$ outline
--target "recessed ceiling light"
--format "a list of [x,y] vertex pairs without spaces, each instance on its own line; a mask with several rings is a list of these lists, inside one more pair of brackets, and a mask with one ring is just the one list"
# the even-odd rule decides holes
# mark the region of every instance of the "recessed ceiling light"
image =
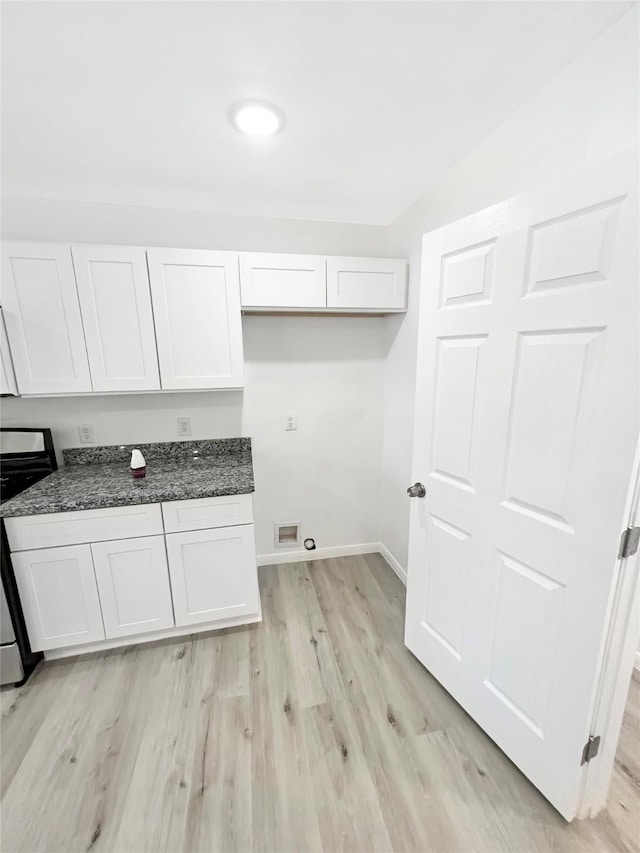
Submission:
[[269,103],[257,101],[247,101],[235,105],[230,112],[230,121],[237,130],[247,135],[254,136],[270,136],[281,130],[284,124],[284,116],[278,109]]

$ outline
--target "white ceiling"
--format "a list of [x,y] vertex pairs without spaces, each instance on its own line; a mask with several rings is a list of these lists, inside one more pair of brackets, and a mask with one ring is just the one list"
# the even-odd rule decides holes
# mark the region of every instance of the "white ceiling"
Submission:
[[[20,2],[2,2],[2,189],[5,194],[202,210],[227,213],[386,224],[417,199],[433,180],[509,116],[523,102],[632,4],[625,2],[178,2]],[[286,112],[287,126],[282,134],[264,141],[242,137],[228,125],[227,112],[234,101],[252,98],[271,100]]]

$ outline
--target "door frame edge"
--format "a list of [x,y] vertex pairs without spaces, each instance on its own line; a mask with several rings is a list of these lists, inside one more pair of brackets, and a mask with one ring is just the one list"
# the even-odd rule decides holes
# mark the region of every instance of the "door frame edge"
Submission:
[[[601,661],[596,683],[590,734],[602,737],[600,753],[590,762],[584,765],[581,788],[576,813],[577,818],[593,817],[606,805],[615,759],[640,633],[640,599],[638,595],[638,577],[640,573],[640,551],[633,556],[618,560],[616,579],[612,587],[608,622],[604,633]],[[640,442],[639,438],[632,470],[622,526],[640,526]]]

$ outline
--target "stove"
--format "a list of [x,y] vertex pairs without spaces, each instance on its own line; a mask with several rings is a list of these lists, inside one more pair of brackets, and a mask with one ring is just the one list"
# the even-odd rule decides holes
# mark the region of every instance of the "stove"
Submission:
[[[0,566],[1,570],[0,629],[0,684],[21,684],[25,682],[43,656],[41,652],[34,653],[30,647],[10,556],[4,521],[1,519],[1,553]],[[15,496],[57,469],[57,465],[51,432],[49,428],[25,428],[9,427],[0,429],[0,504]]]

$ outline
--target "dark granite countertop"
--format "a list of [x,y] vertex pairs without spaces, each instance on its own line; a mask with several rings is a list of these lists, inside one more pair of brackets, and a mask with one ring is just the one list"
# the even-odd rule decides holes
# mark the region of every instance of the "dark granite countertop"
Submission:
[[138,444],[146,459],[146,478],[133,480],[128,465],[132,446],[117,446],[63,451],[66,465],[0,506],[0,516],[10,517],[76,510],[102,508],[249,493],[254,492],[254,482],[250,438],[177,443]]

